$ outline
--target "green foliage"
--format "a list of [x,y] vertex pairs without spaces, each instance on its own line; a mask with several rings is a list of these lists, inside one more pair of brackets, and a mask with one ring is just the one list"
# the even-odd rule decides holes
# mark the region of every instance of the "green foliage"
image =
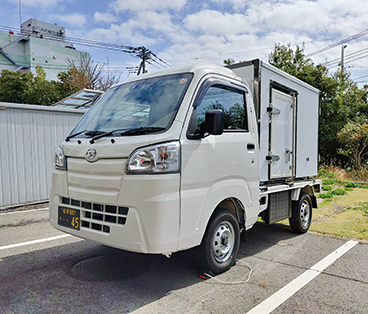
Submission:
[[338,183],[338,180],[336,179],[324,179],[323,182],[324,185],[332,185]]
[[333,195],[330,191],[326,193],[321,193],[319,194],[319,198],[326,199],[333,198]]
[[224,65],[231,65],[235,63],[235,60],[230,58],[228,59],[226,59],[222,62],[224,62]]
[[332,186],[328,185],[323,185],[322,188],[322,190],[327,191],[328,191],[332,190]]
[[360,187],[360,185],[353,182],[348,182],[343,186],[346,188],[356,188]]
[[319,168],[318,172],[318,176],[321,178],[325,178],[332,179],[336,177],[336,174],[332,172],[327,171],[323,166]]
[[344,190],[346,189],[339,188],[337,189],[336,189],[330,192],[334,195],[345,195],[348,193]]
[[2,70],[0,76],[0,102],[6,102],[30,104],[44,105],[48,106],[64,98],[77,91],[77,89],[66,83],[46,80],[46,73],[40,66],[36,66],[36,75],[28,72]]

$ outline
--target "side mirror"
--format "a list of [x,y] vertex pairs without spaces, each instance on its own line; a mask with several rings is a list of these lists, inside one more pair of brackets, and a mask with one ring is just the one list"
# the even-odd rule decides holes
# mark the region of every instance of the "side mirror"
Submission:
[[223,134],[224,126],[224,118],[223,111],[218,109],[214,109],[216,110],[210,110],[206,111],[205,121],[206,127],[206,132],[213,135],[219,135]]

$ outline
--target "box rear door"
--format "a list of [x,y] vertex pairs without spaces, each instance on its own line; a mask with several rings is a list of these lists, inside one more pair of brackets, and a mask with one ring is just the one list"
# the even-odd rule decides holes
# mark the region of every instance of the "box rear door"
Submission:
[[271,121],[270,126],[270,149],[269,153],[270,159],[270,179],[290,177],[294,175],[294,107],[294,96],[280,91],[276,89],[271,89],[271,103],[269,112]]

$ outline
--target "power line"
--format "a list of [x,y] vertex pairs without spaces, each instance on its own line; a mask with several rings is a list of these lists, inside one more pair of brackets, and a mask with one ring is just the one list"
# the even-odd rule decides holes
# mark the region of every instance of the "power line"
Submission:
[[[348,54],[344,57],[344,62],[346,63],[350,63],[359,60],[368,56],[368,48],[364,48],[364,49],[359,50],[352,53]],[[341,58],[337,58],[330,61],[324,63],[325,66],[330,69],[334,67],[339,66],[341,62]]]
[[320,53],[338,46],[342,45],[351,41],[359,38],[368,34],[368,29],[353,35],[334,43],[327,46],[323,48],[317,50],[313,52],[306,55],[306,57],[309,57]]
[[[57,64],[50,64],[33,62],[31,66],[40,66],[45,69],[62,71],[66,71],[68,70],[68,66],[67,65]],[[138,71],[138,66],[129,66],[123,67],[125,66],[120,66],[113,67],[109,66],[109,70],[108,72],[118,71],[122,72],[137,73]],[[4,65],[11,66],[11,64],[4,62],[0,61],[0,65]],[[29,64],[18,63],[20,64],[18,65],[23,65],[28,66]]]
[[[155,54],[151,51],[143,46],[137,47],[128,46],[117,44],[91,40],[84,39],[71,37],[65,37],[63,38],[45,34],[41,34],[40,37],[35,37],[37,38],[46,39],[58,42],[67,43],[77,45],[81,45],[90,47],[95,48],[103,49],[128,53],[134,57],[140,58],[142,60],[139,68],[145,72],[145,64],[147,60],[151,60],[159,64],[163,69],[170,65]],[[20,35],[31,36],[32,32],[23,30],[22,32],[18,29],[0,25],[0,31],[9,31],[16,32]],[[138,70],[138,74],[140,74],[140,70]]]

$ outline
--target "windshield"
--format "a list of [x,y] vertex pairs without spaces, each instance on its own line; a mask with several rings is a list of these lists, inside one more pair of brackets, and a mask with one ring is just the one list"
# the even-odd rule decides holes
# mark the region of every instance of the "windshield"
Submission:
[[138,134],[146,134],[150,132],[165,131],[170,127],[176,115],[178,109],[190,82],[192,74],[187,73],[183,74],[179,74],[145,79],[117,86],[105,92],[102,96],[89,110],[82,118],[70,135],[81,136],[92,136],[90,132],[98,131],[102,133],[107,132],[111,133],[118,132],[116,135],[136,135],[136,133],[123,131],[140,128],[148,131]]

